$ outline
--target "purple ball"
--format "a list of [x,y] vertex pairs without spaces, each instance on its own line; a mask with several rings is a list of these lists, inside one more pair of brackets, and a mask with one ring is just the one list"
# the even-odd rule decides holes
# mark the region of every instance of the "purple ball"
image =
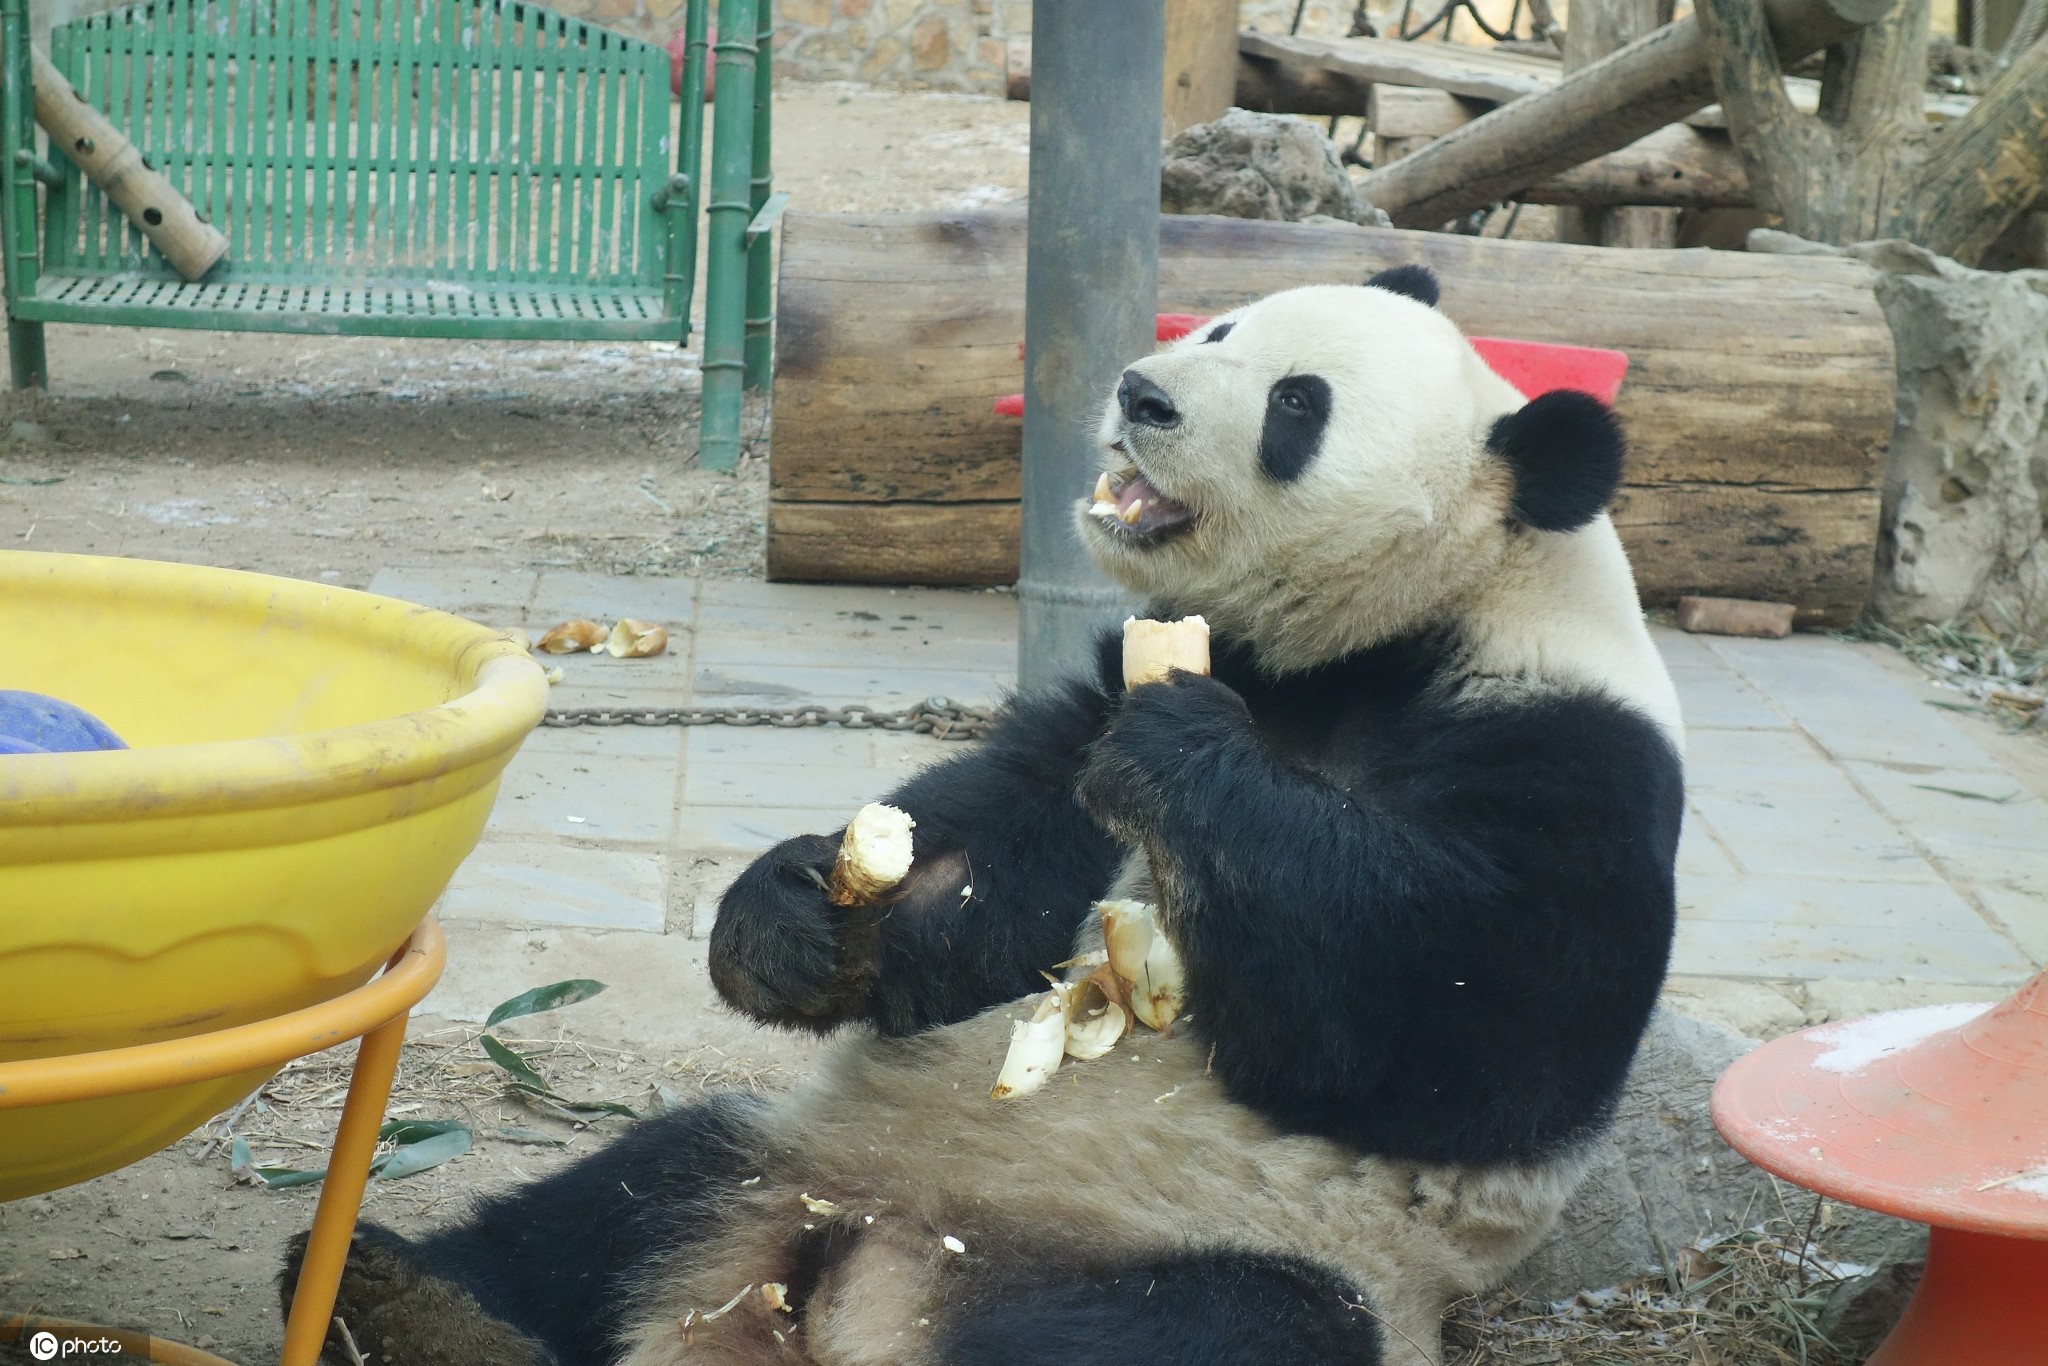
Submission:
[[79,752],[129,748],[117,735],[95,716],[65,701],[26,691],[0,690],[0,753]]

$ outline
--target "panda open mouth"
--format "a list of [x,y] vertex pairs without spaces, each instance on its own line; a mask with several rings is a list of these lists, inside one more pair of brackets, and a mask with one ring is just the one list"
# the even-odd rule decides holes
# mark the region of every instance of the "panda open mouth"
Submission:
[[1105,532],[1139,544],[1154,544],[1189,528],[1196,521],[1196,513],[1185,504],[1166,496],[1133,464],[1117,474],[1101,473],[1092,493],[1089,512]]

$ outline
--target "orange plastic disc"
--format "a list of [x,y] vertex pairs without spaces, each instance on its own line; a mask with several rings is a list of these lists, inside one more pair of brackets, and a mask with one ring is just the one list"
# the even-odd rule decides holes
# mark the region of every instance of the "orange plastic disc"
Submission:
[[2024,1238],[2048,1238],[2048,972],[1996,1006],[1949,1005],[1902,1011],[1808,1029],[1762,1046],[1730,1066],[1713,1091],[1713,1120],[1732,1146],[1758,1165],[1803,1186],[1859,1206],[1949,1228]]

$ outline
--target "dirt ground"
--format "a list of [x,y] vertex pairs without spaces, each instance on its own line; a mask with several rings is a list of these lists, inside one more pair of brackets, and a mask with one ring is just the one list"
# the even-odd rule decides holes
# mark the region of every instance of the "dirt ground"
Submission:
[[[239,567],[361,586],[382,566],[416,564],[577,568],[615,574],[759,575],[766,467],[751,454],[734,475],[695,470],[698,353],[662,344],[571,345],[294,337],[52,326],[50,396],[8,400],[0,419],[0,547],[131,555]],[[246,1364],[275,1359],[281,1328],[274,1281],[285,1239],[310,1223],[318,1186],[272,1191],[236,1178],[226,1144],[230,1131],[249,1142],[256,1165],[319,1167],[339,1111],[347,1050],[291,1066],[247,1109],[130,1168],[65,1190],[0,1206],[0,1308],[153,1329]],[[901,95],[850,85],[791,86],[777,94],[778,183],[801,209],[848,211],[982,206],[1020,197],[1025,186],[1028,106],[962,95]],[[474,1193],[534,1176],[594,1146],[625,1120],[575,1124],[509,1095],[468,1027],[416,1020],[391,1114],[468,1122],[477,1137],[469,1154],[402,1181],[372,1183],[366,1213],[404,1230],[445,1222]],[[769,1035],[752,1056],[648,1057],[617,1041],[576,1035],[572,1010],[527,1021],[548,1080],[573,1099],[616,1099],[641,1110],[710,1085],[788,1083]],[[766,412],[750,405],[744,430],[750,443],[766,435]],[[0,1363],[32,1359],[0,1346]]]

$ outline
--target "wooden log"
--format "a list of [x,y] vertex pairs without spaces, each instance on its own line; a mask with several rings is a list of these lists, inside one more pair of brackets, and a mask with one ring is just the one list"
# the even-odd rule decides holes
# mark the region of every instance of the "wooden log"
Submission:
[[[1630,143],[1709,104],[1715,98],[1705,40],[1695,17],[1660,28],[1564,79],[1556,87],[1528,95],[1444,137],[1395,164],[1372,172],[1360,185],[1365,196],[1402,226],[1431,227],[1506,198],[1534,183]],[[1846,36],[1883,14],[1890,0],[1763,0],[1780,56],[1789,63]]]
[[[1856,261],[1705,252],[1615,252],[1560,244],[1172,215],[1161,220],[1159,306],[1209,315],[1291,285],[1362,280],[1378,268],[1419,261],[1440,275],[1446,313],[1471,333],[1619,348],[1632,360],[1616,409],[1631,433],[1631,461],[1616,514],[1647,601],[1665,604],[1686,593],[1798,602],[1805,623],[1850,621],[1863,603],[1875,539],[1882,463],[1893,421],[1893,347],[1866,268]],[[1017,422],[991,412],[993,398],[1021,388],[1024,216],[1016,211],[859,216],[790,214],[783,229],[769,532],[771,577],[986,583],[1013,572],[1021,445]]]
[[100,110],[89,104],[39,50],[32,49],[35,119],[48,133],[52,147],[62,151],[135,225],[184,279],[197,282],[228,253],[226,236],[201,219],[193,205],[162,174],[147,165],[138,149]]
[[962,585],[1010,584],[1017,579],[1021,528],[1021,503],[1013,501],[986,503],[770,502],[768,520],[768,576],[771,580]]
[[1747,172],[1741,158],[1724,133],[1704,131],[1681,123],[1670,125],[1622,149],[1545,180],[1518,193],[1517,198],[1530,203],[1579,206],[1648,205],[1687,208],[1747,207],[1751,202]]
[[1165,19],[1164,88],[1162,105],[1164,133],[1169,137],[1185,128],[1219,118],[1230,106],[1234,97],[1237,66],[1237,0],[1166,0]]

